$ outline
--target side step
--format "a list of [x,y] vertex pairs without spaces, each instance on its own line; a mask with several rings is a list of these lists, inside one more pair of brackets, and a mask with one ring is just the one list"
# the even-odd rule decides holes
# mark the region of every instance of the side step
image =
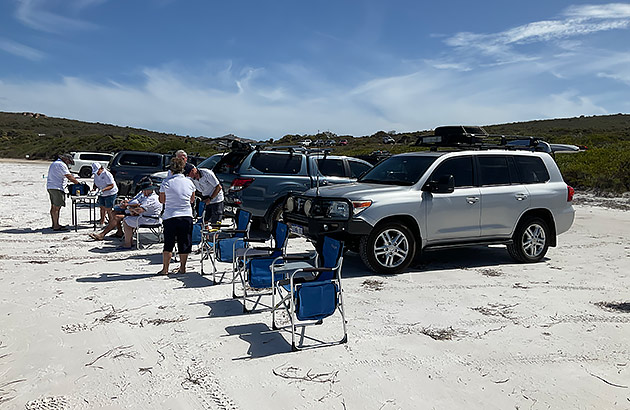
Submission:
[[493,240],[477,241],[462,242],[443,244],[428,245],[422,250],[426,251],[446,249],[458,248],[474,246],[499,245],[509,245],[513,243],[512,239],[497,239]]

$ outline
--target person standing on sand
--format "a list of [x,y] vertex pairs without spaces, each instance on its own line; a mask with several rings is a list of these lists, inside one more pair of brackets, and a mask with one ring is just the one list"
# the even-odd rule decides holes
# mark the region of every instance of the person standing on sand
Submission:
[[98,161],[91,164],[94,181],[93,189],[99,188],[100,193],[97,199],[97,203],[100,208],[100,218],[99,225],[103,227],[106,215],[108,216],[108,220],[113,220],[112,212],[118,191],[117,185],[112,174],[107,170]]
[[163,218],[164,238],[163,261],[163,268],[158,274],[167,275],[175,242],[177,242],[180,261],[180,266],[177,273],[186,273],[186,263],[188,256],[192,249],[192,234],[193,218],[192,205],[195,200],[195,187],[192,181],[183,175],[185,160],[176,157],[171,160],[170,169],[173,175],[166,178],[162,183],[159,194],[159,201],[164,205]]
[[52,227],[53,231],[63,231],[68,230],[68,226],[63,226],[59,224],[60,209],[65,205],[65,187],[66,183],[65,178],[76,184],[80,183],[71,173],[68,168],[68,165],[74,165],[74,160],[70,154],[62,154],[49,166],[47,181],[47,189],[51,203],[50,213],[52,222]]
[[223,218],[224,206],[223,202],[224,198],[222,187],[220,182],[212,170],[193,167],[191,164],[186,164],[184,174],[191,178],[196,188],[201,194],[201,199],[206,203],[204,222],[210,221],[211,224],[219,224]]
[[[175,156],[175,158],[178,158],[183,160],[185,166],[187,163],[187,161],[188,157],[186,152],[185,151],[180,149],[181,150],[176,151]],[[171,170],[169,169],[167,173],[167,178],[172,176],[173,174]]]

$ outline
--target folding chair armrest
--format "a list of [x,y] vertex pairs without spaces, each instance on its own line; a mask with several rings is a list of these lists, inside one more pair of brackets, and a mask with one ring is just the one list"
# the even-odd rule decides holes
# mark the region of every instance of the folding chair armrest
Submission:
[[231,224],[223,224],[219,223],[217,224],[210,224],[210,226],[214,229],[218,229],[228,227],[234,226]]
[[287,255],[283,257],[284,260],[289,261],[297,261],[315,259],[316,255],[310,253],[308,254],[297,254]]
[[263,243],[267,241],[269,239],[259,238],[244,238],[243,241],[249,243]]
[[323,268],[314,267],[310,268],[305,268],[301,270],[304,272],[315,273],[319,273],[331,271],[336,270],[333,268]]
[[242,233],[246,233],[249,231],[245,230],[239,230],[230,229],[226,230],[222,230],[217,232],[224,233],[235,234]]

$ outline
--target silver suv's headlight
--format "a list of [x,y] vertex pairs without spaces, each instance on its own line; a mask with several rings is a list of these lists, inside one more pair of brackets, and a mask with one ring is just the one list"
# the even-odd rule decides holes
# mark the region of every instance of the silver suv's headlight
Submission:
[[333,201],[330,206],[328,210],[328,217],[335,218],[341,218],[345,219],[349,218],[350,214],[350,207],[348,203],[344,201]]

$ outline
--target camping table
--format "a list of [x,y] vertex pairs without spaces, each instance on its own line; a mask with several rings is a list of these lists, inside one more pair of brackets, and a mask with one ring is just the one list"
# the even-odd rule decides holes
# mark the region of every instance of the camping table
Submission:
[[90,219],[93,223],[93,229],[96,230],[96,225],[97,221],[96,216],[96,206],[97,196],[85,195],[87,196],[72,196],[72,223],[75,228],[75,233],[78,229],[78,221],[77,208],[89,208]]

